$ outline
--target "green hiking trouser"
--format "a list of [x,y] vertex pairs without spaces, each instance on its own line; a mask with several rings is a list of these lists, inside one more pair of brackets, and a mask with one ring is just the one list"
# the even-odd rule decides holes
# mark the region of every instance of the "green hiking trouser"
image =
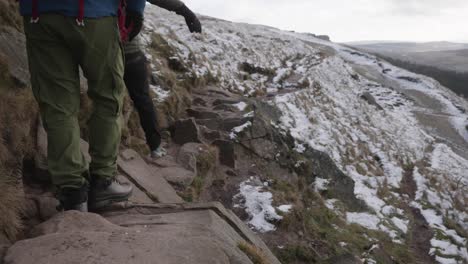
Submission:
[[88,80],[88,94],[93,103],[93,110],[89,122],[89,133],[90,153],[92,160],[89,169],[90,174],[94,177],[114,177],[117,169],[116,163],[121,134],[121,113],[125,88],[123,80],[124,66],[117,22],[115,17],[107,17],[95,19],[87,19],[85,26],[78,26],[74,18],[53,14],[42,14],[38,23],[32,24],[25,18],[24,25],[27,42],[27,48],[33,93],[39,105],[40,111],[48,137],[48,167],[54,184],[61,188],[67,187],[78,188],[82,186],[86,180],[83,176],[88,169],[86,162],[80,150],[80,132],[78,118],[80,106],[80,94],[79,67],[81,67],[85,76]]

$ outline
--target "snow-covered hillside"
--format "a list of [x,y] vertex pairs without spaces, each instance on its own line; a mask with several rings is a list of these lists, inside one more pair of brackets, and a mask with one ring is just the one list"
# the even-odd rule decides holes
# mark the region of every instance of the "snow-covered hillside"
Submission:
[[[206,17],[202,18],[204,33],[200,35],[189,35],[182,18],[155,7],[148,7],[143,38],[147,46],[151,45],[153,32],[160,34],[178,52],[173,56],[192,67],[192,74],[218,79],[221,88],[246,96],[260,98],[281,109],[282,117],[278,129],[293,136],[296,144],[295,150],[300,153],[308,147],[328,153],[345,174],[355,181],[355,196],[364,201],[370,210],[363,212],[352,212],[341,209],[337,200],[328,200],[326,204],[350,223],[356,223],[367,228],[384,231],[397,243],[404,243],[416,216],[410,212],[419,211],[434,233],[429,254],[434,255],[439,263],[468,263],[468,258],[466,233],[468,229],[468,103],[430,78],[411,73],[393,66],[373,56],[356,51],[350,48],[315,38],[311,35],[282,31],[269,27],[234,23]],[[168,94],[160,87],[154,86],[162,101]],[[153,58],[153,71],[158,74],[157,59]],[[406,210],[402,203],[406,204],[414,210]]]

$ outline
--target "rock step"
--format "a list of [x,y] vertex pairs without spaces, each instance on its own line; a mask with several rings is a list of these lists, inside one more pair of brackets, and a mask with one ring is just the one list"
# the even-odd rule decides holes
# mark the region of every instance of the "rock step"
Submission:
[[246,117],[226,117],[228,118],[218,119],[199,119],[195,120],[196,124],[199,125],[204,126],[211,130],[218,131],[220,130],[226,132],[230,132],[233,128],[241,126],[252,120],[252,118]]
[[139,189],[155,202],[164,203],[184,203],[183,199],[179,196],[173,188],[164,178],[161,174],[157,173],[157,170],[153,170],[143,159],[138,153],[131,149],[127,149],[122,152],[117,162],[119,167],[126,175],[130,181],[136,185],[138,189]]
[[207,204],[163,205],[157,204],[149,205],[127,204],[106,212],[101,216],[94,214],[69,211],[57,215],[48,221],[39,225],[31,233],[33,238],[17,242],[9,248],[3,261],[8,264],[85,263],[117,264],[136,263],[193,264],[226,264],[230,263],[249,264],[254,262],[239,248],[239,244],[249,244],[256,248],[262,256],[263,263],[276,264],[280,263],[260,238],[255,235],[247,226],[231,212],[218,203]]
[[218,113],[204,108],[189,108],[191,109],[187,109],[186,111],[189,117],[192,117],[196,119],[217,119],[221,117],[222,116]]

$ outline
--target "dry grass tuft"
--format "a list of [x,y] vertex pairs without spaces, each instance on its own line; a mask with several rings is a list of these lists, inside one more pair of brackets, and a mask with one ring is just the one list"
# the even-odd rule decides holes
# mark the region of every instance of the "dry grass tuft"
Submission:
[[208,184],[212,183],[214,177],[216,177],[216,172],[219,167],[218,160],[218,156],[219,154],[217,148],[213,146],[209,146],[205,145],[196,158],[197,174],[191,186],[184,190],[178,193],[184,200],[188,202],[195,202],[199,201],[201,196],[203,192],[206,188]]
[[17,1],[7,0],[0,0],[0,29],[2,25],[3,26],[10,26],[15,28],[20,31],[21,31],[22,27],[22,20],[19,14]]
[[35,150],[35,131],[37,116],[37,106],[33,98],[31,90],[15,87],[14,82],[10,82],[7,65],[6,63],[2,63],[0,57],[0,232],[5,234],[10,240],[14,240],[17,233],[21,227],[21,215],[23,204],[23,193],[20,186],[22,175],[21,167],[22,169],[23,160],[27,157],[32,157]]
[[23,209],[23,198],[22,193],[17,186],[17,183],[11,178],[14,178],[0,171],[0,232],[2,232],[12,241],[14,241],[18,232],[22,226],[21,216]]
[[238,244],[238,248],[245,253],[254,264],[267,264],[270,262],[268,262],[266,257],[262,250],[251,244],[245,242],[241,242]]

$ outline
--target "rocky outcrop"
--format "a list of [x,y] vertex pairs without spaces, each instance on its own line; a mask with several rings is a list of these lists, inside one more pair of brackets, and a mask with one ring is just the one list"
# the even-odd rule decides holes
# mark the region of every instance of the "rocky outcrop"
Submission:
[[1,60],[8,66],[9,73],[11,77],[17,86],[24,87],[29,87],[30,83],[29,77],[28,64],[26,53],[26,41],[24,35],[13,28],[9,27],[3,27],[0,31],[0,64],[2,63]]
[[198,128],[195,123],[194,119],[187,119],[185,120],[180,120],[176,121],[173,127],[173,139],[175,143],[182,145],[186,143],[195,142],[201,142],[200,139],[200,133]]
[[[34,263],[38,264],[55,263],[158,263],[173,264],[226,263],[254,263],[249,258],[239,247],[240,243],[256,243],[248,239],[253,235],[247,229],[237,226],[235,222],[230,221],[233,215],[225,215],[226,211],[218,204],[214,205],[194,205],[182,207],[172,206],[140,206],[136,205],[116,211],[104,213],[102,217],[98,215],[71,211],[57,215],[52,219],[36,227],[32,232],[33,238],[18,242],[9,249],[4,259],[6,264]],[[260,243],[258,247],[267,263],[279,263],[264,244]]]

